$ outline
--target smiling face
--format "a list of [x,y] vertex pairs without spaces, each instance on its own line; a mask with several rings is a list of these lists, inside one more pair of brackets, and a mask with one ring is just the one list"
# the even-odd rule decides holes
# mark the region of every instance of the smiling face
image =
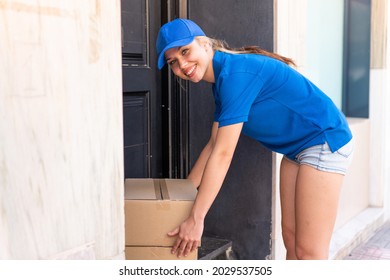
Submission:
[[213,51],[210,44],[207,40],[198,37],[190,44],[185,46],[168,49],[165,53],[165,57],[168,64],[171,68],[175,75],[182,79],[189,80],[196,83],[202,80],[209,82],[214,82],[214,75],[212,65]]

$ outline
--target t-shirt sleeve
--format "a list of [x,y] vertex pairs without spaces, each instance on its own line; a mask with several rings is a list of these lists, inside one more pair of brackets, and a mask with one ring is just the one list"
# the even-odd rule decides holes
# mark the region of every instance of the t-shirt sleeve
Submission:
[[263,81],[258,75],[242,72],[223,76],[221,76],[215,89],[216,105],[216,110],[214,116],[214,120],[219,122],[219,127],[248,121],[249,112],[253,103],[258,95],[261,91],[263,85]]

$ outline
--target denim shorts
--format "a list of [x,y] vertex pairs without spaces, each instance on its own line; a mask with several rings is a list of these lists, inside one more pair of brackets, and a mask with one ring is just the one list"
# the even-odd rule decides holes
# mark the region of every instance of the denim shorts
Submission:
[[[348,168],[351,162],[353,157],[354,144],[353,139],[338,150],[332,153],[329,147],[327,141],[323,144],[310,147],[302,151],[297,155],[293,161],[298,164],[305,164],[313,167],[321,171],[337,173],[345,175]],[[285,156],[286,159],[291,160]]]

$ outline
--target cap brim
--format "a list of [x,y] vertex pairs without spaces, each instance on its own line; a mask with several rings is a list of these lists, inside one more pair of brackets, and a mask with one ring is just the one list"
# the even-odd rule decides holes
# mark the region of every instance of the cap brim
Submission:
[[165,53],[167,50],[172,48],[184,46],[189,44],[193,41],[195,37],[189,37],[187,38],[175,41],[169,44],[163,49],[159,55],[158,60],[158,69],[161,70],[166,63],[165,57]]

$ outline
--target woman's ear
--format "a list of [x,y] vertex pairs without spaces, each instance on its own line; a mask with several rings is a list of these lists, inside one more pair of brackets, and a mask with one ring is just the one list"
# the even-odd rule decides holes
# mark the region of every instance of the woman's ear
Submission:
[[199,45],[204,48],[206,52],[207,52],[212,49],[211,42],[205,37],[197,37],[198,39]]
[[211,45],[209,41],[208,40],[204,40],[203,45],[207,53],[209,50],[211,50]]

